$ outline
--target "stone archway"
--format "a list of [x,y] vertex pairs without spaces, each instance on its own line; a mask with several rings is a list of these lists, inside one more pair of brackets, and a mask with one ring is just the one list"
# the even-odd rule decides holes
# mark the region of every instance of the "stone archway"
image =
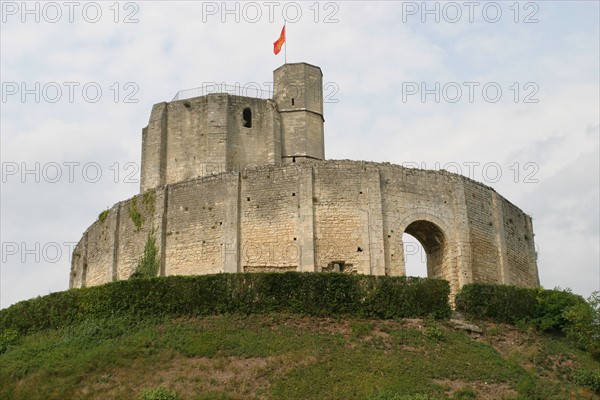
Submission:
[[431,278],[443,278],[447,275],[448,251],[447,239],[440,227],[434,223],[426,220],[416,220],[408,225],[404,230],[405,233],[410,235],[419,241],[425,251],[427,258],[427,276]]

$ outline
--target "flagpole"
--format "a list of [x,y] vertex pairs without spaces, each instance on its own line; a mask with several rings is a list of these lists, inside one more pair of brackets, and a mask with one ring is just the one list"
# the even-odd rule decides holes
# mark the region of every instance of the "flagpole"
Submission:
[[287,28],[286,24],[287,22],[284,18],[285,39],[284,44],[284,64],[287,64]]

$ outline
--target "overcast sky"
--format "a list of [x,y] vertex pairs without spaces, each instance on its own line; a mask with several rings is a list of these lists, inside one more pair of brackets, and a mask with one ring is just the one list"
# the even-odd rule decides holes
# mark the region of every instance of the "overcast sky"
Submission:
[[178,91],[216,82],[239,86],[269,89],[273,70],[284,63],[284,52],[273,55],[273,44],[287,18],[287,62],[308,62],[322,68],[325,86],[325,145],[327,158],[378,161],[458,172],[490,186],[533,217],[541,285],[547,288],[568,288],[585,296],[600,288],[599,231],[599,3],[595,1],[533,2],[376,2],[194,2],[190,1],[29,3],[3,1],[1,28],[1,156],[2,160],[1,233],[2,254],[0,308],[36,296],[68,289],[71,249],[101,211],[138,193],[142,127],[147,126],[152,104],[171,100]]

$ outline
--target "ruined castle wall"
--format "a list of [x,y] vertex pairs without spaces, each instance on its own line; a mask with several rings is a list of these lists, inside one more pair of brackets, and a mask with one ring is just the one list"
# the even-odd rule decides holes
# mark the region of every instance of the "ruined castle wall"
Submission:
[[224,174],[175,184],[168,187],[168,196],[165,233],[165,275],[176,275],[205,274],[224,272],[222,258],[224,243],[228,225],[237,221],[236,216],[228,215],[227,208],[231,202],[237,202],[237,196],[231,198],[228,188],[230,184],[235,184],[235,180],[229,179],[232,175]]
[[296,166],[288,166],[282,168],[264,167],[257,173],[242,172],[240,189],[241,247],[241,270],[245,272],[280,270],[288,270],[295,271],[299,270],[300,256],[301,252],[309,250],[300,248],[300,240],[301,236],[299,230],[300,208],[300,201],[302,194],[300,190],[301,170]]
[[501,282],[504,269],[504,262],[501,256],[502,231],[500,230],[501,216],[499,216],[495,200],[496,196],[495,192],[484,187],[472,181],[466,180],[464,185],[465,189],[465,199],[469,222],[469,232],[471,240],[472,260],[472,279],[476,282],[487,282],[492,283]]
[[539,282],[531,218],[515,206],[503,198],[500,203],[503,217],[503,225],[506,254],[507,272],[506,283],[519,286],[528,287],[539,287]]
[[87,240],[85,256],[83,263],[86,267],[83,272],[85,275],[85,286],[92,286],[105,283],[113,280],[113,268],[115,252],[116,238],[116,230],[118,222],[117,214],[119,205],[113,206],[104,220],[95,222],[86,233]]
[[207,167],[211,168],[215,166],[216,173],[224,169],[226,150],[226,122],[228,95],[209,95],[196,98],[168,103],[167,110],[166,171],[166,183],[173,183],[191,179],[204,175]]
[[152,109],[149,121],[148,126],[142,130],[142,147],[141,170],[141,176],[140,183],[142,192],[165,184],[166,174],[165,168],[166,164],[167,117],[167,103],[163,103],[155,104]]
[[[227,118],[228,129],[227,146],[227,169],[231,171],[239,171],[245,167],[281,163],[281,137],[278,111],[275,101],[236,96],[229,96],[229,106]],[[250,109],[251,118],[247,121],[252,122],[250,127],[244,126],[244,109]]]
[[76,287],[81,287],[85,286],[86,277],[85,272],[87,268],[85,261],[86,260],[87,242],[87,233],[84,233],[83,237],[75,247],[72,256],[71,263],[72,263],[71,267],[69,287],[71,288]]
[[384,192],[384,211],[386,223],[385,236],[389,250],[390,269],[393,274],[405,274],[404,260],[410,256],[415,257],[419,255],[405,255],[402,239],[403,232],[409,233],[422,243],[429,259],[437,257],[439,261],[435,263],[428,263],[428,275],[449,280],[454,287],[458,286],[458,275],[462,267],[456,260],[461,247],[468,241],[468,237],[462,237],[459,230],[466,219],[466,211],[459,195],[462,188],[461,178],[448,173],[404,168],[392,165],[381,167]]
[[367,195],[362,189],[362,181],[364,177],[364,172],[358,163],[358,167],[342,163],[328,163],[319,165],[315,168],[314,177],[314,204],[317,272],[328,268],[329,263],[337,261],[344,262],[347,270],[363,273],[370,273],[370,263],[367,209],[362,201]]
[[161,262],[161,274],[166,275],[254,271],[340,271],[352,273],[401,275],[405,273],[402,234],[406,232],[417,238],[428,253],[428,275],[449,280],[454,294],[464,283],[475,282],[507,283],[531,287],[538,285],[531,219],[520,210],[490,188],[460,176],[443,171],[424,171],[386,164],[346,161],[328,161],[301,164],[269,165],[171,184],[136,197],[136,205],[143,223],[137,227],[131,214],[133,199],[114,205],[103,222],[97,221],[88,229],[75,249],[72,264],[71,287],[89,286],[130,277],[143,253],[149,234],[155,234]]
[[535,287],[539,285],[531,218],[514,205],[491,189],[465,178],[465,200],[469,218],[469,231],[471,235],[472,249],[472,281],[509,284],[527,287]]
[[162,228],[162,216],[164,200],[164,190],[153,190],[120,203],[119,202],[118,217],[117,245],[116,270],[115,280],[127,279],[134,273],[150,237],[154,238],[157,248],[160,244]]
[[[148,125],[142,132],[142,149],[141,192],[164,185],[216,174],[229,170],[237,171],[248,166],[281,163],[281,128],[276,104],[272,100],[234,96],[226,94],[210,94],[210,95],[154,105]],[[247,108],[251,110],[251,127],[244,126],[244,111]]]

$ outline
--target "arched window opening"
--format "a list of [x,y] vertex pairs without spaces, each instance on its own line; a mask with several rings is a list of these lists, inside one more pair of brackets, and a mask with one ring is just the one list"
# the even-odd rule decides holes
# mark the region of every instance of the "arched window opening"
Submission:
[[250,108],[245,108],[243,111],[243,126],[247,128],[251,128],[252,126],[252,113]]

